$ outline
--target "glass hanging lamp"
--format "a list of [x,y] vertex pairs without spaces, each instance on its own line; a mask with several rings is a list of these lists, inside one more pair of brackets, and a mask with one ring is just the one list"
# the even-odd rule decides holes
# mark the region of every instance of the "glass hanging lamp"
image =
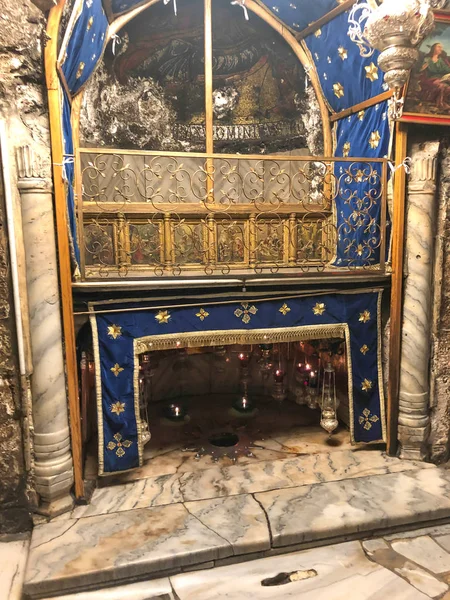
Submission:
[[331,363],[328,362],[323,371],[323,380],[321,406],[321,417],[320,426],[330,434],[338,427],[337,410],[337,404],[335,380],[335,371]]

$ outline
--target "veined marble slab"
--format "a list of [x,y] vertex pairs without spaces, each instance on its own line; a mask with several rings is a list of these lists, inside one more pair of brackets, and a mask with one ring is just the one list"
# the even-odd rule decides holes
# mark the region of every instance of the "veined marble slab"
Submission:
[[0,542],[0,596],[6,600],[21,600],[22,596],[22,588],[25,572],[25,567],[27,559],[29,543],[28,539],[22,540],[4,542]]
[[[297,600],[381,600],[388,598],[399,600],[427,600],[429,597],[421,593],[387,569],[369,561],[365,556],[358,542],[350,542],[342,544],[308,550],[282,556],[266,558],[247,563],[218,568],[208,571],[178,575],[171,578],[172,586],[179,600],[277,600],[291,598]],[[281,572],[288,572],[313,569],[317,571],[317,576],[301,581],[296,581],[281,586],[263,587],[260,582]]]
[[187,510],[197,518],[206,526],[219,534],[231,544],[234,555],[246,554],[270,549],[270,537],[265,514],[261,507],[250,494],[185,503]]
[[436,469],[434,465],[411,461],[402,461],[396,458],[389,457],[377,450],[363,450],[355,452],[346,450],[294,457],[276,461],[267,461],[222,467],[217,465],[205,470],[183,474],[180,478],[180,490],[184,501],[190,501],[248,493],[253,493],[319,483],[421,469]]
[[84,591],[82,592],[44,599],[45,600],[175,600],[170,582],[168,578],[156,579],[158,580],[147,581],[109,588],[105,588],[88,592]]
[[194,501],[273,490],[351,478],[420,469],[437,468],[432,465],[413,461],[402,461],[396,458],[389,457],[377,450],[365,450],[353,451],[345,450],[301,456],[294,456],[288,459],[264,461],[226,466],[211,465],[203,470],[187,473],[163,475],[114,486],[101,487],[95,490],[89,505],[76,507],[70,516],[77,518],[176,503]]
[[324,539],[363,531],[376,530],[413,522],[418,523],[431,519],[450,517],[450,472],[436,467],[430,469],[362,478],[260,493],[255,495],[267,514],[272,535],[272,547],[282,547],[313,540]]
[[131,483],[101,488],[97,488],[94,492],[89,505],[79,506],[72,511],[72,518],[76,518],[149,507],[180,503],[182,499],[179,482],[179,475],[163,475],[150,479],[142,479]]
[[232,555],[233,551],[229,542],[203,524],[181,504],[169,506],[125,511],[118,513],[53,523],[36,527],[33,533],[25,581],[25,592],[32,596],[65,591],[72,592],[94,584],[112,583],[116,581],[222,558]]

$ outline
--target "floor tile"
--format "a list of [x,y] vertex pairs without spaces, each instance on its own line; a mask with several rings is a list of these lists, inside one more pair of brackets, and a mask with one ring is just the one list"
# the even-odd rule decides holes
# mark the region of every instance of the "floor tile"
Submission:
[[[425,600],[429,597],[420,592],[390,571],[373,563],[366,558],[358,541],[343,544],[313,549],[292,554],[262,559],[247,563],[222,567],[209,571],[175,576],[170,578],[175,592],[180,600],[275,600],[291,598],[297,600],[383,600],[390,598],[397,600]],[[313,569],[317,572],[317,576],[279,586],[263,587],[260,582],[267,578],[273,577],[279,573]]]
[[422,536],[414,539],[392,542],[392,548],[399,553],[423,567],[434,573],[441,573],[450,571],[450,554],[447,552],[429,536]]
[[2,597],[8,600],[20,600],[22,597],[22,586],[25,573],[25,567],[27,559],[29,540],[26,540],[0,542],[0,588]]

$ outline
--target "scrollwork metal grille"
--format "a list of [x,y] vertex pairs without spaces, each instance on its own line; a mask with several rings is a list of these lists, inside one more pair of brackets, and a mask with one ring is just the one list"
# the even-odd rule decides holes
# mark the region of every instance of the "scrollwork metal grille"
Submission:
[[[322,272],[335,269],[334,263],[337,239],[346,249],[348,270],[359,268],[384,271],[384,260],[376,265],[375,254],[386,243],[385,229],[386,217],[376,219],[373,212],[386,215],[386,187],[385,183],[386,161],[370,159],[330,159],[283,155],[261,156],[247,155],[210,155],[190,153],[162,153],[115,150],[81,149],[78,154],[77,193],[82,254],[82,273],[85,278],[161,276],[195,272],[206,274],[285,272]],[[335,206],[337,198],[347,207],[346,215],[336,222]]]

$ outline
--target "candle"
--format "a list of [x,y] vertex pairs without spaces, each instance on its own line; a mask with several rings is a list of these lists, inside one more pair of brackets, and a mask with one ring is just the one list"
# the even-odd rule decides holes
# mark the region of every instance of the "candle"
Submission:
[[242,353],[241,352],[238,356],[239,359],[242,367],[247,367],[249,362],[249,358],[248,354]]
[[186,410],[181,406],[175,404],[171,404],[164,409],[164,416],[168,419],[172,421],[184,421],[186,414]]
[[274,374],[274,379],[276,383],[282,383],[285,375],[284,371],[280,369],[277,369]]
[[233,405],[233,408],[237,411],[241,413],[251,413],[254,409],[254,407],[252,402],[246,395],[242,395],[244,396],[239,397]]
[[296,368],[298,372],[302,372],[303,369],[303,365],[300,361],[296,366]]
[[314,388],[317,387],[318,383],[318,379],[317,374],[315,371],[311,370],[309,376],[309,383],[310,387]]
[[311,370],[311,365],[308,363],[306,363],[305,368],[308,372],[309,371]]

